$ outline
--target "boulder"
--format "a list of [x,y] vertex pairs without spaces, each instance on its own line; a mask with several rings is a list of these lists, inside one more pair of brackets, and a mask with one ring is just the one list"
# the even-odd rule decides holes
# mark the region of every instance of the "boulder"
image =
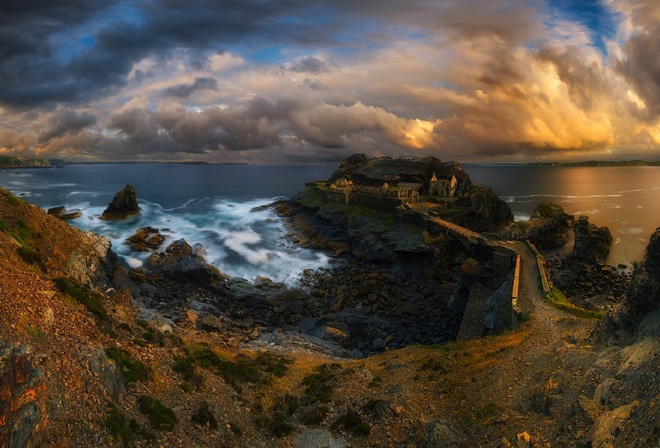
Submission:
[[103,213],[100,218],[104,220],[123,220],[135,215],[140,211],[137,200],[136,189],[131,185],[126,185],[123,190],[116,193],[112,201]]
[[133,235],[126,240],[126,244],[129,244],[132,250],[142,252],[148,252],[159,248],[164,242],[167,237],[161,234],[159,230],[151,227],[142,227]]
[[207,263],[204,257],[205,251],[201,245],[190,246],[183,238],[174,242],[168,246],[165,252],[154,252],[145,263],[145,267],[157,273],[166,275],[184,280],[212,290],[224,290],[225,281],[229,278],[213,266]]

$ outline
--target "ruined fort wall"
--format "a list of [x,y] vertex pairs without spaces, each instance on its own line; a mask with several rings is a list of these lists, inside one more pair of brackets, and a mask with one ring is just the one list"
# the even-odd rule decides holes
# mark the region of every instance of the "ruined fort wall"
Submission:
[[350,196],[350,203],[357,204],[376,209],[387,211],[393,210],[402,203],[398,198],[388,197],[376,196],[353,191]]

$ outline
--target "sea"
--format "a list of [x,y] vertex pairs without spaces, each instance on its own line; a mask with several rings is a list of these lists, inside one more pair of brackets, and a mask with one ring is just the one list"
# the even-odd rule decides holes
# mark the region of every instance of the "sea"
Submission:
[[[160,229],[172,241],[183,238],[191,244],[200,244],[205,248],[207,260],[228,275],[253,280],[260,276],[295,285],[303,270],[330,266],[334,262],[323,252],[296,246],[287,235],[290,231],[285,222],[268,209],[254,209],[278,200],[292,197],[304,188],[306,182],[327,179],[337,165],[314,166],[195,165],[191,164],[139,164],[65,165],[61,168],[8,170],[0,171],[0,186],[44,209],[57,206],[80,210],[83,216],[69,222],[82,230],[90,230],[110,238],[115,252],[131,267],[141,267],[149,254],[132,252],[124,241],[141,227],[148,226]],[[614,240],[608,263],[627,265],[642,258],[649,237],[660,224],[660,167],[548,167],[493,165],[463,165],[475,184],[492,187],[497,195],[509,203],[516,220],[527,220],[540,202],[548,200],[558,203],[570,214],[588,216],[593,224],[610,227]],[[101,221],[99,217],[117,192],[129,183],[136,188],[142,213],[128,220],[119,222]]]

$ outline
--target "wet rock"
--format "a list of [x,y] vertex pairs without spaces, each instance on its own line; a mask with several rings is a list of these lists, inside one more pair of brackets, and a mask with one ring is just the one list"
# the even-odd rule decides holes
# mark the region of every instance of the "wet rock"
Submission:
[[133,251],[145,252],[149,252],[159,248],[164,242],[167,237],[161,234],[159,230],[151,227],[144,227],[139,229],[136,233],[127,239],[126,242],[130,246]]
[[166,275],[197,284],[205,288],[218,291],[224,291],[225,281],[229,278],[213,266],[207,263],[204,257],[205,252],[201,245],[190,246],[183,238],[174,242],[168,246],[165,252],[155,252],[150,256],[145,264],[145,267],[159,274]]
[[132,185],[126,185],[122,190],[116,193],[111,202],[100,217],[100,219],[112,221],[117,220],[124,220],[139,213],[136,190]]

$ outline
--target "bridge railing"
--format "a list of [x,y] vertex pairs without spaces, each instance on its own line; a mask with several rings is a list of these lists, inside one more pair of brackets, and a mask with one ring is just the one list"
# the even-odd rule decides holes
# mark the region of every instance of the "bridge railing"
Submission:
[[534,244],[533,244],[527,239],[526,243],[534,253],[536,257],[537,265],[541,280],[543,289],[545,293],[550,293],[552,286],[552,282],[549,275],[547,271],[546,262],[544,258],[540,253]]

